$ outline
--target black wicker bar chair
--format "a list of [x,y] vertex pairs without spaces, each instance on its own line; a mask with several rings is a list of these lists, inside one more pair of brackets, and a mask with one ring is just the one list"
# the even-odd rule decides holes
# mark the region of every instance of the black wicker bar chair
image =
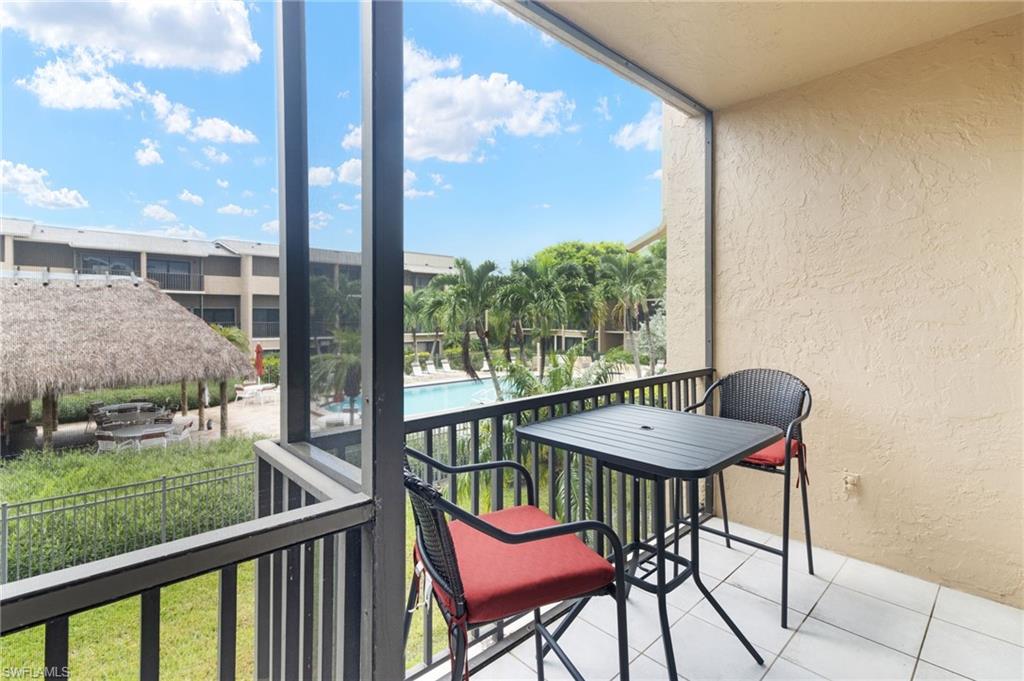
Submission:
[[776,426],[785,433],[783,439],[753,454],[737,465],[742,467],[781,475],[784,481],[782,543],[781,550],[744,539],[730,533],[725,488],[724,471],[718,474],[724,532],[710,531],[725,537],[727,548],[735,540],[782,556],[781,626],[787,628],[788,598],[789,530],[791,462],[796,459],[798,466],[797,486],[801,491],[808,571],[814,575],[807,488],[806,446],[802,434],[802,423],[809,416],[812,402],[810,390],[804,382],[795,376],[780,370],[758,368],[738,371],[721,378],[708,388],[701,401],[687,408],[691,412],[707,404],[707,413],[711,413],[713,404],[712,398],[715,391],[719,393],[718,416]]
[[[513,461],[496,461],[452,467],[407,447],[405,455],[449,474],[508,468],[524,478],[528,504],[476,516],[443,498],[440,492],[406,468],[404,481],[412,506],[416,528],[415,567],[408,597],[404,628],[406,639],[422,580],[427,579],[434,599],[448,626],[452,665],[451,680],[468,679],[468,629],[532,612],[537,661],[537,679],[544,681],[543,659],[550,648],[575,680],[582,681],[582,676],[557,641],[591,596],[607,595],[615,598],[617,606],[619,679],[629,681],[629,658],[626,626],[624,561],[621,542],[610,526],[592,519],[561,524],[535,506],[535,490],[528,469]],[[543,624],[541,608],[545,606],[579,598],[553,633]],[[612,561],[590,549],[575,533],[594,531],[611,547]]]

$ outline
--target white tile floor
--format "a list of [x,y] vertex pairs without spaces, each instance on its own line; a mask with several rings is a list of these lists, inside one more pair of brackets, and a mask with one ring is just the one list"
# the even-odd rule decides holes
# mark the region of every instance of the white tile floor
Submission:
[[[956,591],[818,548],[814,553],[816,576],[807,575],[803,544],[794,543],[791,551],[790,630],[779,627],[779,558],[735,543],[727,550],[721,539],[707,533],[701,551],[706,584],[764,657],[765,666],[757,666],[690,581],[671,595],[669,613],[679,674],[689,681],[708,679],[763,679],[777,681],[794,679],[1007,679],[1024,680],[1024,611]],[[614,607],[611,598],[593,600],[563,638],[564,647],[588,680],[611,681],[617,677]],[[667,678],[655,597],[634,589],[628,606],[632,681]],[[533,639],[473,676],[474,681],[536,678]],[[780,547],[780,539],[733,523],[732,531]],[[545,662],[545,679],[570,678],[552,654]]]

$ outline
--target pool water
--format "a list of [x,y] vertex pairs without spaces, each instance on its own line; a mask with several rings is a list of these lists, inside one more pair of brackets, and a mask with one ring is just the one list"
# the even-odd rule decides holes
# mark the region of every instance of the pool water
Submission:
[[[411,416],[484,404],[495,400],[494,386],[490,379],[479,381],[470,380],[431,385],[412,386],[404,388],[404,416]],[[348,399],[343,402],[327,405],[326,409],[336,412],[348,410]],[[358,412],[361,401],[357,398],[355,405]]]

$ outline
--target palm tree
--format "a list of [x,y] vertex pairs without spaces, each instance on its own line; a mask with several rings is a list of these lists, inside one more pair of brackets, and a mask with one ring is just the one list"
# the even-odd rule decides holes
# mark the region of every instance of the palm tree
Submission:
[[428,302],[424,290],[408,291],[404,293],[404,327],[412,333],[412,341],[414,361],[418,361],[418,348],[417,333],[419,326],[423,323]]
[[233,326],[223,326],[216,324],[209,325],[218,333],[243,353],[248,355],[249,349],[249,341],[247,336],[240,328]]
[[[644,270],[646,288],[643,304],[643,319],[647,344],[649,351],[649,366],[651,375],[653,375],[656,367],[656,356],[651,327],[651,318],[654,314],[659,304],[659,299],[663,299],[666,287],[664,249],[660,249],[660,253],[653,248],[643,256],[642,266]],[[663,244],[663,240],[654,245]]]
[[638,345],[635,339],[634,321],[641,305],[645,304],[650,285],[651,274],[649,265],[637,253],[627,252],[619,254],[606,254],[602,259],[600,270],[604,290],[608,300],[612,303],[614,312],[623,317],[625,329],[633,354],[635,371],[638,378],[642,376]]
[[452,299],[448,305],[452,312],[460,312],[464,332],[463,351],[464,361],[470,360],[468,354],[469,333],[474,330],[481,345],[486,362],[491,369],[491,376],[497,400],[502,400],[501,384],[494,369],[488,340],[487,325],[487,313],[494,305],[500,279],[496,276],[497,266],[493,261],[487,260],[475,267],[466,259],[458,257],[455,261],[455,273],[436,277],[434,281],[441,280],[439,284],[445,286]]
[[317,395],[331,398],[332,402],[341,402],[344,397],[348,397],[350,404],[350,424],[354,419],[354,401],[359,392],[361,364],[359,335],[357,332],[337,330],[333,333],[335,352],[314,356],[311,363],[311,385]]
[[445,274],[436,277],[430,281],[430,292],[427,303],[426,313],[435,323],[435,339],[439,329],[443,329],[447,334],[458,335],[461,348],[461,353],[463,368],[472,379],[478,380],[478,376],[472,366],[470,352],[470,334],[463,310],[463,301],[456,288],[458,281],[457,275]]
[[337,328],[345,328],[358,325],[360,309],[360,281],[341,276],[335,281],[325,276],[315,276],[310,279],[310,305],[313,318]]
[[581,373],[577,375],[575,367],[579,359],[584,353],[584,344],[579,344],[569,349],[562,357],[555,359],[550,371],[545,379],[535,376],[524,365],[510,365],[507,379],[509,386],[509,391],[517,397],[523,397],[606,383],[610,380],[615,367],[614,363],[603,358],[597,360]]
[[515,337],[520,362],[525,364],[526,360],[525,347],[525,331],[524,327],[531,290],[530,280],[522,274],[520,264],[513,261],[511,275],[505,277],[496,295],[496,302],[507,317],[511,326],[511,332]]
[[517,280],[516,287],[523,299],[523,309],[530,324],[532,335],[539,339],[540,351],[539,375],[543,380],[545,369],[545,359],[544,342],[546,338],[553,335],[553,328],[565,318],[567,311],[566,297],[563,288],[565,281],[574,275],[576,266],[569,263],[552,266],[534,259],[524,262],[513,263],[513,278]]

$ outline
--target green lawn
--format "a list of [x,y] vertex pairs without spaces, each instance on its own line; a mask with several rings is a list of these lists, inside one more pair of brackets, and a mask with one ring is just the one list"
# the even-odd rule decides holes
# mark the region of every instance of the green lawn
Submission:
[[[235,438],[189,449],[145,450],[139,453],[96,452],[37,453],[0,465],[0,499],[15,500],[60,494],[151,479],[164,475],[252,460],[252,440]],[[215,572],[162,589],[161,630],[161,675],[174,679],[204,679],[216,676],[218,577]],[[70,621],[70,665],[73,673],[92,679],[114,679],[137,678],[139,665],[139,599],[135,597],[73,616]],[[254,565],[240,565],[238,581],[238,678],[247,678],[253,675]],[[0,668],[42,666],[44,631],[42,626],[0,638]],[[407,666],[412,666],[422,661],[423,643],[422,612],[414,616],[406,651]],[[447,628],[435,607],[432,636],[435,655],[447,649]],[[490,487],[486,476],[481,476],[480,507],[483,512],[490,508]],[[415,524],[409,507],[406,503],[406,546],[412,548]],[[460,488],[460,500],[468,507],[469,485]],[[411,551],[406,552],[406,580],[412,575]],[[506,486],[505,506],[513,504],[513,491]],[[539,487],[544,490],[546,477],[542,474]],[[546,495],[541,495],[540,504],[546,508]]]

